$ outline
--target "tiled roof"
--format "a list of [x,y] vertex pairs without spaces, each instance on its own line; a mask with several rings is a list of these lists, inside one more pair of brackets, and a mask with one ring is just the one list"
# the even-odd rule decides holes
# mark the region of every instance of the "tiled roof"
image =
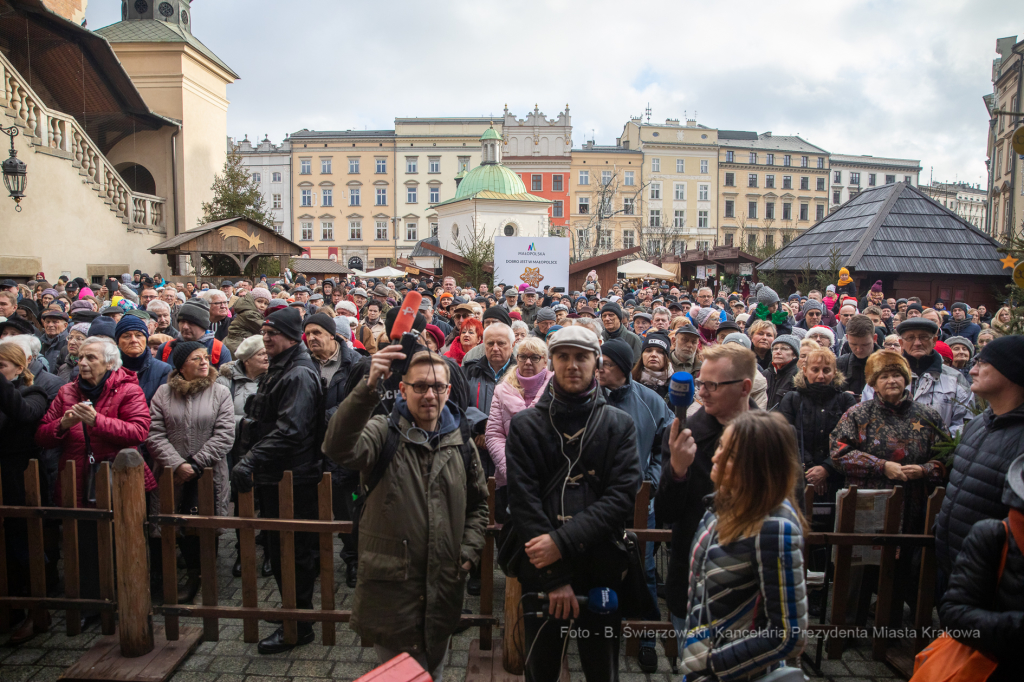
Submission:
[[410,255],[411,258],[422,257],[432,257],[438,255],[434,252],[429,250],[422,245],[425,243],[435,246],[439,246],[439,240],[436,236],[418,241]]
[[368,130],[360,131],[356,130],[334,131],[313,131],[304,129],[293,133],[289,137],[293,139],[314,138],[342,138],[347,137],[351,138],[370,137],[395,137],[395,130]]
[[298,273],[309,274],[351,274],[352,270],[331,259],[296,258],[292,260],[292,269]]
[[790,136],[766,134],[757,135],[755,140],[743,133],[726,133],[730,134],[742,134],[744,137],[724,137],[723,131],[719,131],[719,144],[723,147],[737,147],[755,150],[801,152],[816,154],[828,154],[828,152],[807,142],[798,136]]
[[830,155],[830,165],[841,164],[878,165],[920,167],[920,161],[918,160],[881,157],[876,157],[868,155],[846,155],[834,153]]
[[238,80],[239,76],[207,47],[193,35],[178,25],[156,20],[126,20],[98,29],[94,33],[104,38],[111,43],[187,43],[210,59]]

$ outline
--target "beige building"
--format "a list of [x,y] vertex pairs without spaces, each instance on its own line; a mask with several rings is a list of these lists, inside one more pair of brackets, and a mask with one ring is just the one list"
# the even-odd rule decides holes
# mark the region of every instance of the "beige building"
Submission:
[[848,155],[832,153],[829,157],[830,181],[830,211],[835,211],[844,203],[854,197],[861,191],[868,188],[901,182],[905,182],[918,187],[920,173],[922,169],[919,160],[878,157],[867,155]]
[[643,153],[642,172],[638,180],[643,188],[637,210],[642,219],[636,245],[641,247],[640,257],[648,260],[666,255],[680,255],[689,249],[707,250],[715,242],[719,217],[715,200],[718,174],[718,130],[697,124],[696,119],[687,119],[683,126],[678,119],[666,119],[665,124],[653,124],[634,117],[625,125],[617,144],[627,150],[637,150]]
[[795,136],[775,136],[770,132],[718,131],[719,149],[719,209],[721,217],[718,239],[719,245],[739,247],[748,252],[781,247],[827,215],[829,200],[829,153]]
[[[571,252],[576,260],[584,260],[605,253],[636,246],[643,231],[643,216],[639,209],[643,206],[641,180],[643,165],[643,152],[618,146],[600,146],[589,140],[582,148],[573,149],[571,157],[569,215],[568,235],[571,240]],[[552,225],[555,234],[564,234],[565,228]]]
[[293,238],[314,258],[332,258],[353,269],[370,270],[410,256],[418,241],[437,234],[437,214],[432,205],[454,198],[458,179],[480,162],[480,137],[491,125],[490,118],[398,118],[393,130],[357,131],[297,131],[290,136],[292,192]]
[[963,182],[953,183],[934,182],[930,185],[919,185],[918,189],[923,193],[931,198],[980,230],[985,230],[987,202],[987,192],[979,185],[971,185]]
[[997,239],[1009,233],[1021,234],[1024,221],[1024,201],[1021,196],[1024,186],[1024,165],[1012,148],[1011,138],[1015,130],[1024,123],[1024,118],[996,114],[995,111],[1010,112],[1021,112],[1023,80],[1021,76],[1021,65],[1024,58],[1024,41],[1017,42],[1017,35],[997,40],[996,51],[1000,56],[994,60],[992,74],[993,92],[984,99],[990,118],[987,151],[989,205],[987,209],[986,232]]

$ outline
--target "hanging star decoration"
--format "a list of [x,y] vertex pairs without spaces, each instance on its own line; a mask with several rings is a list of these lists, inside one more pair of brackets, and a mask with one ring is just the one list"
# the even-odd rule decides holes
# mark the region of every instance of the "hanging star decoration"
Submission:
[[1003,265],[1003,269],[1012,269],[1017,265],[1018,260],[1011,255],[1007,255],[1006,258],[999,259]]
[[925,427],[920,420],[916,420],[911,422],[911,426],[914,431],[919,432]]
[[539,286],[544,277],[540,272],[539,267],[536,268],[526,267],[523,274],[519,277],[522,281],[535,288]]

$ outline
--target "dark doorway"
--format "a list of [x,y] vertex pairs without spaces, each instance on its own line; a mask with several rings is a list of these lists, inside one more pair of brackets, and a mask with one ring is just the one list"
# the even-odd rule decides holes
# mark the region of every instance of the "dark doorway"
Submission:
[[132,191],[156,196],[156,188],[155,181],[151,173],[142,165],[130,163],[116,165],[116,169]]

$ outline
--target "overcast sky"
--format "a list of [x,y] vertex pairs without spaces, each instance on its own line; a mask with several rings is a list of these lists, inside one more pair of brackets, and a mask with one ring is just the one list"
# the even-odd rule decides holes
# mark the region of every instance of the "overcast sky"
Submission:
[[[639,115],[650,103],[653,121],[691,116],[710,127],[796,135],[831,152],[920,159],[926,183],[934,166],[934,179],[984,183],[987,118],[981,98],[991,91],[991,67],[997,38],[1024,32],[1024,20],[1008,0],[970,0],[779,2],[650,0],[640,3],[600,0],[472,0],[351,2],[347,0],[193,0],[193,32],[242,77],[229,87],[228,134],[278,141],[297,129],[392,128],[395,117],[500,115],[505,104],[520,117],[536,103],[552,119],[569,103],[575,147],[594,136],[599,144],[613,144],[630,115]],[[121,0],[90,0],[86,13],[90,29],[119,21]]]

